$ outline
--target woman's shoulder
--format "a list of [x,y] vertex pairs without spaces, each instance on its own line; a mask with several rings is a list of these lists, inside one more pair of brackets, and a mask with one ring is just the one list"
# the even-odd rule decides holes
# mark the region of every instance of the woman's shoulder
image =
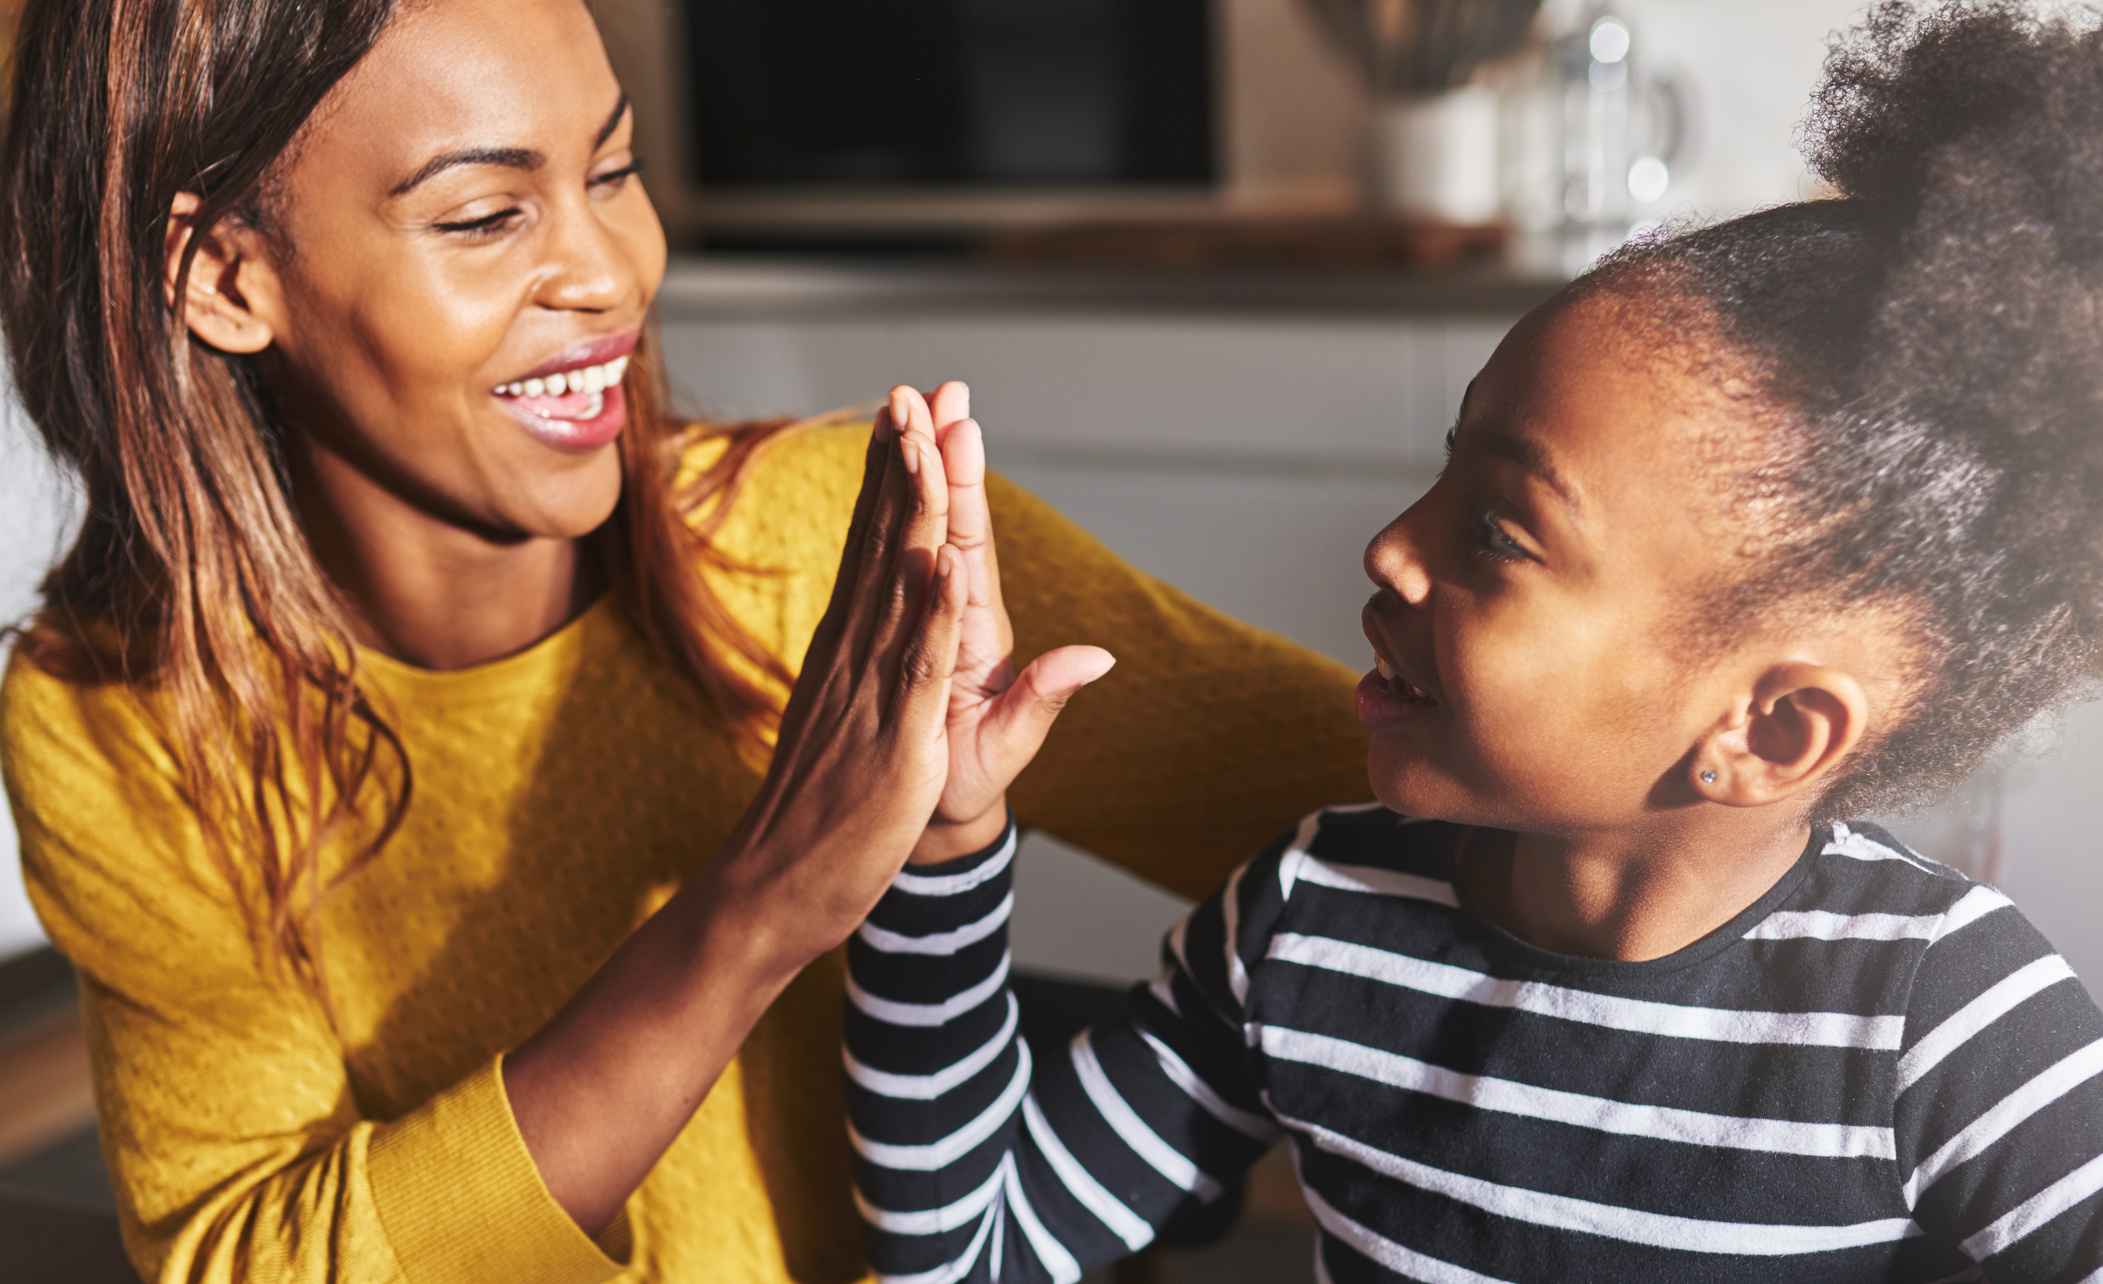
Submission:
[[172,780],[177,773],[175,761],[160,733],[148,699],[136,684],[68,674],[36,661],[19,645],[8,658],[4,678],[0,678],[0,761],[4,761],[11,789],[19,789],[54,771],[81,770],[95,764]]
[[812,565],[829,568],[837,561],[860,484],[871,421],[865,410],[855,409],[791,421],[776,420],[733,424],[699,423],[689,425],[678,438],[675,492],[700,496],[691,516],[719,549],[748,564],[780,570]]
[[861,477],[863,460],[872,421],[866,408],[851,408],[799,420],[761,420],[727,424],[703,421],[688,424],[677,434],[675,486],[683,490],[700,482],[712,471],[737,471],[740,497],[762,491],[772,497],[794,500],[816,489],[822,492],[845,491],[851,501]]

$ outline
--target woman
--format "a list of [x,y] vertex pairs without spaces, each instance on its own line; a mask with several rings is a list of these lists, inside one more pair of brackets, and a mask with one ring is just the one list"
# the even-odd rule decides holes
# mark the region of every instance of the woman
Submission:
[[[1103,658],[1065,642],[1107,642],[1120,663],[1012,793],[1018,815],[1189,893],[1305,807],[1364,789],[1346,672],[1203,609],[1132,571],[1026,495],[983,474],[961,387],[896,396],[879,422],[689,434],[659,420],[643,330],[665,249],[629,149],[630,116],[581,0],[47,0],[24,15],[5,177],[5,323],[17,387],[48,445],[83,475],[89,511],[0,692],[0,744],[36,907],[82,975],[103,1135],[131,1255],[150,1279],[850,1280],[864,1274],[850,1199],[839,1080],[840,941],[928,818],[967,823],[975,756],[1024,751]],[[1015,682],[1008,654],[1050,653]]]

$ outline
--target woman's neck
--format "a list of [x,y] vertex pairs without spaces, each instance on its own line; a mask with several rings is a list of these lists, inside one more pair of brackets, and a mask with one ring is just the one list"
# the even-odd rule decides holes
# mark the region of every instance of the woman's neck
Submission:
[[305,529],[323,569],[345,597],[357,643],[415,666],[450,671],[489,662],[531,647],[583,612],[605,587],[604,573],[581,539],[508,537],[444,519],[409,501],[333,454],[312,448],[295,452],[294,484]]
[[1809,838],[1809,827],[1801,822],[1775,823],[1760,815],[1737,812],[1673,825],[1670,832],[1556,837],[1522,834],[1502,843],[1479,837],[1462,857],[1456,879],[1471,905],[1526,942],[1558,953],[1630,961],[1658,959],[1691,945],[1737,916],[1771,890],[1799,858]]

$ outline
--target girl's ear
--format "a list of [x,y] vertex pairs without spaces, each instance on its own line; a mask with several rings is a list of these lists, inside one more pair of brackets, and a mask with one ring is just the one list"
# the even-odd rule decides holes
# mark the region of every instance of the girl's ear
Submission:
[[[269,302],[275,298],[277,281],[267,262],[255,251],[257,238],[247,229],[223,221],[200,234],[193,218],[202,201],[194,193],[179,193],[172,202],[165,239],[165,288],[169,306],[180,309],[187,330],[207,344],[223,352],[249,354],[267,349],[276,335],[266,316]],[[176,299],[176,277],[183,255],[195,237],[197,248],[181,300]]]
[[1818,787],[1856,749],[1868,727],[1869,701],[1863,687],[1851,673],[1830,666],[1786,661],[1763,672],[1735,716],[1704,739],[1689,758],[1690,785],[1700,797],[1729,806],[1752,807],[1802,797]]

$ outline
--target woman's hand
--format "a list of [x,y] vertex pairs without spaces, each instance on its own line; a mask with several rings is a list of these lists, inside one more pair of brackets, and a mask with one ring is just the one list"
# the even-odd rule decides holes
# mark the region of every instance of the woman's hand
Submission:
[[1004,607],[985,483],[985,451],[979,427],[969,416],[969,390],[959,381],[938,387],[930,403],[910,387],[894,389],[879,424],[925,425],[941,448],[949,491],[947,521],[948,541],[961,555],[968,592],[948,699],[948,774],[932,821],[912,856],[913,863],[933,863],[970,853],[996,840],[1004,825],[1006,789],[1038,751],[1058,714],[1075,693],[1107,672],[1115,662],[1109,652],[1095,646],[1065,646],[1040,655],[1017,676],[1013,659],[1013,629]]
[[923,834],[949,775],[950,684],[968,599],[965,558],[945,543],[949,494],[941,456],[924,415],[901,436],[883,422],[872,435],[865,475],[831,602],[814,636],[787,708],[770,770],[747,814],[713,859],[619,948],[563,1009],[503,1062],[503,1080],[517,1125],[550,1193],[587,1232],[604,1226],[689,1119],[774,998],[808,962],[845,939],[874,906]]
[[767,779],[719,858],[714,875],[747,934],[764,926],[793,970],[844,940],[883,894],[934,813],[950,770],[951,683],[968,602],[968,565],[959,550],[946,544],[952,492],[930,422],[924,415],[879,422],[872,433],[864,479],[829,608],[816,630],[786,710]]

